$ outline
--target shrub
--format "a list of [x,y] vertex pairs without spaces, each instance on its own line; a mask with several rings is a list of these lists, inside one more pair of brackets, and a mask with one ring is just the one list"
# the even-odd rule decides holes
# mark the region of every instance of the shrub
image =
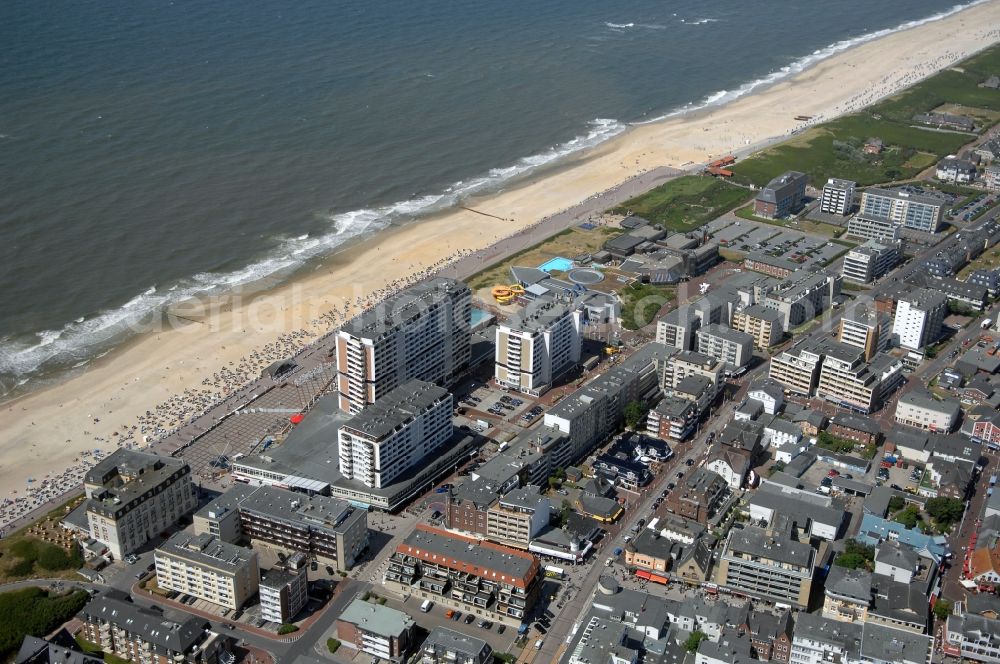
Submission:
[[283,635],[295,632],[299,630],[299,627],[293,624],[288,623],[284,623],[279,627],[278,632],[279,635]]
[[75,615],[89,601],[89,594],[85,591],[76,591],[61,595],[52,595],[38,587],[34,587],[0,594],[0,615],[4,618],[0,626],[0,658],[6,658],[17,650],[25,636],[30,635],[42,637]]
[[377,603],[380,605],[385,605],[386,601],[386,598],[382,597],[380,597],[379,599],[378,597]]
[[335,653],[339,649],[341,645],[340,641],[334,638],[328,638],[326,643],[328,649],[331,654]]
[[39,543],[36,548],[37,554],[37,565],[43,569],[50,571],[55,571],[72,569],[78,567],[82,564],[76,552],[70,553],[58,546],[47,543]]

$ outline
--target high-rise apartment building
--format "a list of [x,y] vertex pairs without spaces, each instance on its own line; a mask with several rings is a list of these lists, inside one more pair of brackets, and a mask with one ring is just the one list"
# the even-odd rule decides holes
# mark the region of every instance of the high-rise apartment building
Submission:
[[892,331],[893,337],[902,348],[917,350],[936,341],[940,337],[944,319],[948,312],[947,298],[942,292],[925,288],[919,288],[898,297]]
[[467,369],[470,359],[471,291],[463,282],[445,278],[435,278],[411,287],[388,299],[348,321],[338,333],[336,341],[337,379],[340,409],[354,414],[412,378],[443,385],[451,383]]
[[901,189],[892,189],[870,188],[863,192],[861,201],[860,215],[885,219],[901,224],[906,228],[929,233],[937,232],[941,223],[944,206],[943,201],[936,197]]
[[871,283],[883,276],[895,267],[899,260],[900,254],[898,244],[883,244],[873,240],[868,240],[863,244],[851,250],[845,255],[842,272],[843,278],[848,281],[863,284]]
[[837,339],[840,343],[862,349],[865,361],[872,359],[876,353],[887,350],[890,346],[892,321],[888,314],[869,307],[861,306],[853,306],[846,310],[839,323]]
[[195,535],[183,531],[176,533],[156,549],[154,557],[158,587],[197,597],[235,611],[258,592],[259,570],[257,553],[250,549],[221,541],[209,534]]
[[578,363],[581,355],[583,311],[570,302],[562,302],[546,298],[532,302],[522,315],[512,317],[509,322],[500,324],[496,329],[495,378],[499,384],[524,393],[537,396],[551,388],[555,380]]
[[358,481],[369,487],[383,488],[447,442],[453,434],[452,417],[452,396],[445,389],[425,381],[413,379],[392,390],[344,423],[338,431],[340,472],[346,479]]
[[742,368],[749,364],[753,351],[754,338],[749,334],[716,324],[709,324],[697,332],[697,352],[706,355],[713,357],[725,363],[729,369],[733,370]]

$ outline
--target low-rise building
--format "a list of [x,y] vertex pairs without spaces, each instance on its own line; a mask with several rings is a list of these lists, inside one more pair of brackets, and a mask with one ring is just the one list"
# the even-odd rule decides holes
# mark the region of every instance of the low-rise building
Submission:
[[908,392],[899,397],[895,414],[895,421],[901,424],[940,433],[949,433],[956,425],[961,409],[960,405],[957,401],[950,399],[936,399],[928,390],[919,389]]
[[888,219],[873,215],[867,215],[862,212],[849,219],[846,235],[869,241],[874,241],[885,244],[890,244],[898,242],[901,234],[902,224]]
[[415,629],[415,622],[410,616],[401,611],[359,599],[354,599],[336,620],[337,637],[344,645],[374,657],[394,662],[400,662],[404,660],[413,646]]
[[181,623],[168,620],[158,608],[147,608],[136,605],[125,593],[115,590],[106,590],[89,601],[76,617],[82,622],[81,632],[84,639],[99,646],[104,652],[129,661],[156,664],[215,664],[226,640],[219,634],[211,631],[208,620],[190,617]]
[[699,467],[677,483],[676,487],[667,497],[665,501],[665,507],[667,511],[705,525],[721,504],[728,491],[728,484],[721,476],[714,472]]
[[200,598],[229,609],[237,610],[258,592],[259,580],[258,554],[250,549],[223,542],[208,534],[194,535],[181,531],[176,533],[156,549],[154,556],[158,588],[170,590]]
[[432,629],[423,643],[421,653],[421,664],[490,664],[493,660],[493,648],[484,640],[444,627],[437,626]]
[[964,661],[986,662],[993,663],[1000,662],[1000,620],[970,613],[959,615],[952,614],[947,618],[943,648],[945,654],[954,657],[960,657]]
[[836,565],[832,565],[824,585],[825,593],[822,616],[834,620],[855,623],[863,623],[867,621],[868,611],[872,604],[872,574],[864,569],[850,569]]
[[762,382],[751,386],[747,394],[748,399],[754,400],[760,402],[764,413],[774,415],[781,411],[784,404],[784,396],[782,388],[776,383],[766,380]]
[[540,588],[542,576],[538,559],[530,553],[488,542],[462,537],[423,525],[418,526],[395,550],[383,579],[386,586],[417,598],[426,599],[512,626],[519,626],[535,605]]
[[794,171],[790,171],[773,179],[761,189],[754,202],[754,213],[759,216],[771,219],[785,217],[798,211],[803,202],[808,179],[805,174]]
[[953,157],[948,157],[938,162],[934,176],[939,180],[950,182],[964,184],[971,183],[976,179],[977,171],[976,165],[967,159],[961,159]]

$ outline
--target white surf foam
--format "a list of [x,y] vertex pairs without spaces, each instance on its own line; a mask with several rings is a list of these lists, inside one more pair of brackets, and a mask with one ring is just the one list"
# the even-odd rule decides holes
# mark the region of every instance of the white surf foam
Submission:
[[440,193],[415,198],[376,208],[356,210],[329,215],[330,230],[323,234],[299,236],[282,240],[267,257],[232,271],[199,273],[163,289],[151,286],[119,307],[88,318],[79,318],[59,329],[40,331],[30,340],[0,339],[0,375],[13,375],[20,386],[24,380],[54,366],[78,366],[98,353],[104,353],[117,342],[144,330],[172,306],[199,297],[224,294],[238,287],[283,276],[314,258],[329,254],[353,238],[384,229],[392,224],[447,209],[469,196],[496,190],[513,180],[581,151],[597,145],[625,130],[627,126],[615,120],[599,118],[589,123],[588,131],[566,142],[522,159],[506,167],[492,169],[483,176],[455,183]]
[[631,22],[627,23],[619,23],[605,22],[605,25],[609,28],[617,30],[622,30],[631,28],[635,27],[635,23]]
[[[819,62],[858,45],[898,32],[907,30],[946,18],[968,8],[991,1],[989,0],[976,0],[968,3],[955,5],[951,8],[921,19],[910,20],[892,28],[887,28],[867,33],[854,38],[839,41],[798,59],[763,77],[749,81],[733,91],[722,90],[712,93],[697,103],[687,104],[651,119],[632,123],[637,125],[653,123],[685,113],[715,105],[725,104],[748,94],[757,88],[775,83],[785,78],[799,73]],[[716,19],[702,19],[713,22]]]

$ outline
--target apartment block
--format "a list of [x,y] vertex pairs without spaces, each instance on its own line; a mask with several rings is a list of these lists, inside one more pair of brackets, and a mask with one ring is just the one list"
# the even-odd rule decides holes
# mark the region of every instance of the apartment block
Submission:
[[807,607],[812,584],[816,553],[811,545],[802,543],[785,534],[765,530],[756,526],[750,526],[731,530],[720,558],[717,581],[734,591],[774,602],[787,604],[802,608]]
[[300,552],[331,565],[340,571],[350,571],[369,543],[367,511],[353,506],[345,501],[320,495],[311,496],[269,486],[262,486],[239,504],[239,511],[243,532],[255,544],[262,543],[288,554]]
[[392,390],[342,425],[338,431],[340,472],[346,479],[358,481],[369,487],[382,488],[387,486],[450,439],[453,433],[452,418],[453,403],[451,395],[444,389],[428,382],[413,379]]
[[754,338],[749,334],[728,328],[718,324],[706,325],[696,333],[697,341],[697,352],[713,357],[721,361],[731,370],[739,369],[748,365],[752,357]]
[[940,229],[944,206],[942,200],[936,197],[918,193],[906,188],[894,189],[869,188],[862,193],[860,214],[889,220],[895,223],[902,224],[905,228],[928,233],[935,233]]
[[210,630],[207,620],[189,616],[182,624],[168,620],[157,607],[147,608],[136,605],[127,594],[117,590],[106,590],[93,598],[82,608],[76,618],[82,622],[81,637],[99,646],[104,652],[125,660],[147,664],[215,664],[224,650],[225,637]]
[[501,323],[496,330],[495,370],[494,375],[499,384],[520,392],[536,396],[544,393],[553,386],[554,381],[576,365],[580,359],[582,337],[583,311],[571,303],[546,298],[532,302],[521,315],[512,317],[507,323]]
[[885,275],[897,265],[900,259],[899,244],[883,244],[875,240],[870,239],[863,244],[850,250],[845,256],[842,271],[844,280],[861,284],[871,283]]
[[849,219],[846,235],[869,241],[875,241],[882,244],[890,244],[898,242],[901,234],[902,224],[885,218],[860,213]]
[[515,489],[501,496],[487,509],[486,520],[486,537],[495,542],[523,549],[527,549],[532,539],[549,525],[551,506],[548,498],[540,493],[539,486],[528,486]]
[[772,219],[785,217],[798,211],[802,204],[808,179],[805,174],[794,171],[790,171],[773,179],[763,187],[754,202],[754,215]]
[[691,307],[683,306],[672,310],[666,314],[657,322],[656,341],[667,346],[683,350],[691,350],[695,342],[695,334],[701,324],[701,320]]
[[434,278],[410,287],[350,320],[339,331],[336,340],[337,382],[340,409],[354,414],[413,378],[444,385],[451,383],[467,370],[470,359],[471,291],[464,283],[446,278]]
[[678,516],[683,517],[705,525],[721,504],[728,493],[728,484],[721,476],[714,472],[702,468],[698,468],[677,482],[677,486],[667,497],[665,501],[667,511]]
[[154,555],[158,587],[197,597],[235,611],[258,592],[259,572],[257,553],[250,549],[223,542],[210,535],[194,535],[182,531],[173,535],[156,550]]
[[388,607],[359,599],[354,599],[336,620],[337,638],[346,646],[376,658],[394,662],[404,661],[414,645],[416,623],[408,614]]
[[538,559],[530,553],[492,543],[458,536],[423,525],[419,525],[398,547],[390,558],[383,580],[388,588],[406,593],[416,599],[427,599],[468,613],[516,627],[529,615],[538,597],[543,576]]
[[779,311],[759,305],[754,305],[741,311],[735,312],[733,316],[733,329],[749,334],[753,339],[754,347],[760,350],[766,350],[780,341],[783,336],[783,316]]
[[655,396],[659,391],[659,380],[665,364],[673,351],[661,344],[651,343],[643,346],[630,356],[562,400],[547,411],[544,416],[544,424],[565,434],[569,441],[568,456],[574,460],[583,458],[598,444],[614,432],[624,416],[625,407],[632,401]]
[[853,207],[856,183],[852,181],[835,178],[829,178],[822,191],[820,208],[823,213],[845,216],[849,214]]
[[665,397],[648,413],[646,426],[648,433],[661,439],[682,442],[692,435],[696,428],[700,413],[695,402],[678,397]]
[[941,334],[944,319],[948,311],[947,297],[941,292],[925,288],[919,288],[898,297],[892,331],[893,337],[902,348],[918,350],[937,341]]
[[771,357],[769,369],[769,378],[795,394],[805,396],[811,396],[818,382],[823,356],[823,344],[821,343],[809,344],[784,350],[779,354]]
[[300,611],[304,608],[308,601],[307,574],[305,569],[293,569],[273,568],[269,570],[261,570],[259,585],[260,613],[261,619],[274,623],[281,624],[291,622]]
[[88,470],[84,477],[87,516],[90,536],[106,545],[113,556],[119,559],[135,551],[195,508],[197,502],[189,465],[180,459],[120,448]]
[[851,410],[867,414],[878,409],[886,397],[903,384],[903,366],[901,361],[887,354],[881,353],[874,356],[870,362],[865,362],[862,349],[837,343],[829,343],[826,347],[815,396],[838,404]]
[[864,358],[867,362],[872,359],[876,353],[888,350],[891,344],[891,330],[892,320],[889,314],[861,305],[848,308],[844,313],[839,323],[837,337],[837,341],[845,345],[861,349]]
[[445,627],[438,626],[432,629],[423,644],[421,654],[421,664],[490,664],[493,660],[493,649],[486,641]]
[[783,330],[790,330],[811,320],[831,306],[834,297],[839,294],[842,278],[838,275],[832,275],[822,272],[805,270],[785,279],[776,285],[765,288],[762,300],[764,306],[781,313],[781,326]]
[[682,351],[671,356],[662,363],[662,370],[660,374],[660,385],[663,390],[668,392],[676,388],[682,381],[691,376],[701,376],[707,378],[718,388],[724,379],[725,363],[712,356],[692,351]]
[[948,617],[945,630],[946,637],[942,647],[946,655],[968,661],[993,663],[1000,662],[1000,620],[970,613],[962,615],[952,615]]
[[898,400],[895,415],[895,421],[901,424],[938,433],[950,433],[957,423],[961,408],[958,401],[950,399],[936,399],[928,390],[916,389],[902,395]]

